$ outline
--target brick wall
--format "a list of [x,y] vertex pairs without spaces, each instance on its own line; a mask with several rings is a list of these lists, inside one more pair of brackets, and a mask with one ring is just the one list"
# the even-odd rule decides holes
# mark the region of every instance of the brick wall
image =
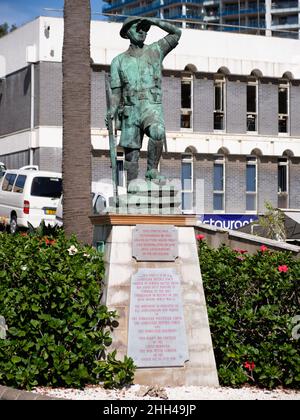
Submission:
[[290,91],[290,134],[293,136],[300,136],[300,86],[298,86],[292,85]]
[[105,128],[106,103],[105,78],[105,71],[101,71],[93,70],[91,77],[91,126],[94,128]]
[[277,196],[278,184],[278,161],[276,157],[272,157],[262,156],[258,161],[258,212],[265,212],[265,203],[266,201],[271,203],[273,207],[277,207],[278,195]]
[[42,147],[44,148],[39,148],[34,150],[34,155],[33,160],[35,165],[38,165],[40,170],[44,170],[56,172],[62,172],[62,149],[60,148]]
[[203,132],[213,132],[213,120],[214,98],[214,89],[213,80],[203,79],[194,79],[193,114],[193,123],[194,131]]
[[299,209],[300,207],[300,158],[298,157],[294,157],[290,159],[289,172],[289,207],[293,209]]
[[237,156],[233,156],[229,155],[226,159],[225,180],[226,195],[225,200],[225,209],[227,213],[244,213],[246,210],[246,161],[245,157]]
[[62,126],[62,63],[39,62],[39,92],[36,93],[39,95],[39,109],[38,113],[39,117],[38,125],[53,126]]
[[[213,164],[214,160],[212,155],[204,155],[196,154],[194,157],[194,197],[197,208],[204,208],[206,213],[213,213]],[[198,201],[202,199],[201,194],[198,194],[197,187],[197,180],[204,181],[204,204]]]
[[4,163],[8,169],[17,169],[21,167],[29,164],[29,154],[28,150],[24,150],[26,151],[22,151],[15,153],[10,154],[8,155],[1,155],[0,153],[0,161]]
[[181,81],[180,77],[171,76],[167,76],[162,78],[163,107],[164,112],[165,124],[167,131],[180,131],[180,120],[181,98]]
[[0,136],[22,130],[30,128],[31,108],[31,68],[29,66],[10,75],[0,82]]
[[278,135],[278,85],[269,83],[260,83],[259,85],[258,102],[258,130],[259,134],[266,135]]
[[246,133],[246,106],[247,102],[246,95],[246,83],[237,81],[227,81],[226,92],[226,129],[228,133]]

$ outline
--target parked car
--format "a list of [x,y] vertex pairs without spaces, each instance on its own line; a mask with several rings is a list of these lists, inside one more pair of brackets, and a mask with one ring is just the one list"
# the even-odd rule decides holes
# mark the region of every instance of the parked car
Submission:
[[[92,191],[92,210],[94,214],[99,214],[104,213],[109,205],[109,199],[113,197],[113,186],[114,185],[98,181],[100,182],[93,182],[91,187]],[[63,196],[62,194],[57,205],[56,218],[56,223],[59,227],[63,225]],[[118,187],[118,194],[126,194],[127,192],[126,187]]]
[[0,162],[0,181],[1,179],[4,175],[7,169],[5,164],[2,162]]
[[57,205],[62,192],[62,180],[61,173],[46,171],[40,171],[37,166],[26,166],[19,169],[10,169],[6,171],[0,182],[0,217],[5,220],[11,233],[15,233],[18,227],[22,227],[29,228],[29,223],[34,227],[38,227],[43,219],[46,225],[54,225]]

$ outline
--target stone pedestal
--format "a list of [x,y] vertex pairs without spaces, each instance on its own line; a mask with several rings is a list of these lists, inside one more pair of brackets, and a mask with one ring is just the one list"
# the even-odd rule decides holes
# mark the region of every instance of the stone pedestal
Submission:
[[[179,362],[167,367],[168,362],[164,361],[161,367],[157,362],[154,367],[138,367],[135,376],[135,383],[147,385],[174,386],[192,385],[211,386],[218,386],[218,380],[209,326],[196,242],[194,230],[195,219],[189,216],[175,215],[170,216],[132,215],[113,215],[107,214],[102,216],[95,216],[91,217],[94,227],[94,243],[105,242],[106,283],[104,300],[109,309],[117,310],[119,317],[119,327],[114,330],[112,347],[117,349],[118,354],[121,358],[128,353],[128,341],[130,337],[131,352],[135,352],[135,346],[132,334],[138,334],[138,331],[128,331],[130,311],[131,285],[141,273],[156,272],[169,274],[174,272],[174,279],[180,279],[180,310],[183,315],[184,329],[186,335],[177,347],[182,347],[179,351],[178,358]],[[173,261],[138,261],[133,256],[133,230],[139,225],[143,224],[156,226],[161,225],[173,225],[178,235],[178,257]],[[187,357],[180,358],[182,354]],[[133,324],[131,318],[131,329]]]

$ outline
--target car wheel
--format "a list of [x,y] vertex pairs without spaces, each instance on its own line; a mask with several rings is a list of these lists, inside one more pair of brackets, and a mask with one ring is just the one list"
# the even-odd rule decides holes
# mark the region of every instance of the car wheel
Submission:
[[15,216],[11,216],[10,224],[9,228],[9,232],[12,234],[15,234],[17,230],[17,217]]

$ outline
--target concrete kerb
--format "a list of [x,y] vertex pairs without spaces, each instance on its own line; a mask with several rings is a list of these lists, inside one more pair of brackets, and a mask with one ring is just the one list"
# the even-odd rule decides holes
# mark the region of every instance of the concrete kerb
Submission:
[[52,397],[32,392],[19,390],[17,389],[12,388],[0,385],[0,400],[61,400],[58,398]]

